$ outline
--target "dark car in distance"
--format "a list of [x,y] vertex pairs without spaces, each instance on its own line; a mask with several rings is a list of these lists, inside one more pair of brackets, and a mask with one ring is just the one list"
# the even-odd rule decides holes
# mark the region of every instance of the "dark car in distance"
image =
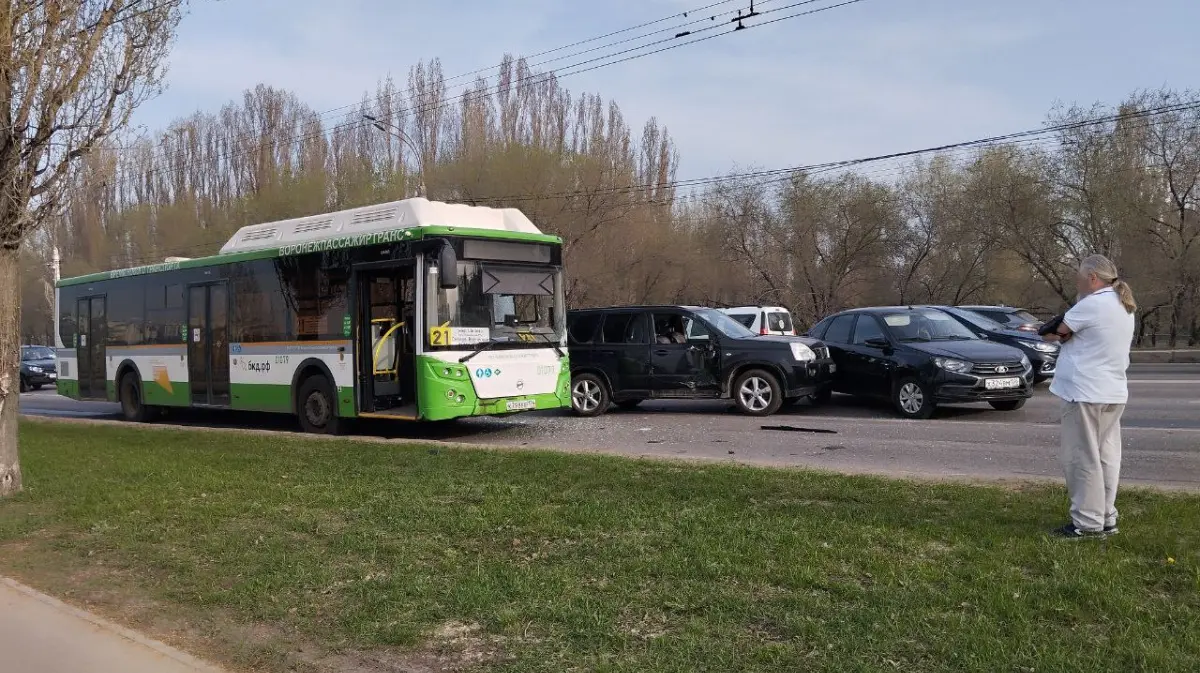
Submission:
[[1027,310],[1019,308],[1004,306],[972,305],[956,306],[960,309],[970,311],[999,323],[1009,329],[1032,334],[1036,334],[1043,322]]
[[902,417],[923,419],[930,418],[939,404],[986,402],[996,409],[1008,411],[1021,408],[1032,393],[1033,372],[1028,358],[1015,348],[981,339],[945,312],[925,307],[878,307],[852,310],[829,316],[817,324],[808,334],[826,343],[837,366],[833,390],[843,394],[888,399]]
[[1060,348],[1058,344],[1045,342],[1037,334],[1010,328],[975,312],[955,307],[935,306],[934,308],[948,313],[981,338],[1017,348],[1027,356],[1033,367],[1035,384],[1053,377],[1056,370],[1056,364]]
[[715,309],[685,306],[645,306],[576,310],[568,313],[568,338],[572,378],[572,407],[582,417],[603,414],[612,404],[629,409],[648,399],[731,399],[743,413],[762,416],[777,412],[784,403],[826,396],[835,368],[828,351],[819,341],[801,337],[757,335],[729,316]]
[[56,359],[54,349],[44,346],[23,345],[21,349],[19,391],[24,392],[40,389],[44,385],[55,385],[57,378]]

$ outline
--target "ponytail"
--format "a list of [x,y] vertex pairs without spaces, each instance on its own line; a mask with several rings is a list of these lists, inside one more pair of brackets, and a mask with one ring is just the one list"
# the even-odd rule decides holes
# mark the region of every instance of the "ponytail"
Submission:
[[1129,314],[1136,313],[1137,305],[1130,287],[1127,283],[1119,279],[1116,265],[1104,255],[1094,254],[1082,259],[1079,268],[1080,273],[1086,275],[1095,275],[1101,282],[1108,283],[1113,289],[1122,305]]
[[1137,305],[1131,288],[1124,280],[1116,279],[1112,282],[1112,286],[1117,295],[1120,302],[1127,312],[1131,314],[1135,313],[1137,309]]

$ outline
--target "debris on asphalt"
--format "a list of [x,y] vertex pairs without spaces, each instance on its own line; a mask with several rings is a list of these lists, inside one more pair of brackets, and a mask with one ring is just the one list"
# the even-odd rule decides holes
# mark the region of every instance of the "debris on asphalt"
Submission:
[[808,428],[785,425],[764,425],[759,429],[771,431],[798,432],[821,434],[837,434],[836,430],[813,428]]

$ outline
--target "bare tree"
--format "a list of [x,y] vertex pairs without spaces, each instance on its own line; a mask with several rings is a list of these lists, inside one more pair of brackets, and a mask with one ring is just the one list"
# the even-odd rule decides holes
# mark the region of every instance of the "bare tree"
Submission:
[[[0,7],[0,94],[5,117],[0,122],[0,287],[15,288],[20,286],[20,248],[27,235],[60,209],[67,178],[80,159],[127,122],[137,106],[160,90],[167,55],[182,12],[182,0],[11,0]],[[21,490],[21,476],[17,446],[17,411],[20,292],[0,292],[0,496]]]

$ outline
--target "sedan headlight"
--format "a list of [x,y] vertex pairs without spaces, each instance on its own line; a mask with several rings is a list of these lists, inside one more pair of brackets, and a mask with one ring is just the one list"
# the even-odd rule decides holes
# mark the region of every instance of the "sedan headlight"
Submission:
[[810,347],[805,344],[797,342],[789,343],[793,355],[796,360],[800,362],[811,362],[816,360],[816,354]]
[[934,363],[940,368],[950,372],[963,374],[969,372],[972,367],[971,363],[956,359],[939,357],[934,359]]
[[1031,349],[1043,353],[1053,353],[1057,351],[1059,347],[1055,344],[1039,341],[1026,340],[1028,341],[1022,341],[1022,344]]
[[28,368],[31,372],[36,373],[43,373],[44,369],[38,366],[30,365],[29,364]]

